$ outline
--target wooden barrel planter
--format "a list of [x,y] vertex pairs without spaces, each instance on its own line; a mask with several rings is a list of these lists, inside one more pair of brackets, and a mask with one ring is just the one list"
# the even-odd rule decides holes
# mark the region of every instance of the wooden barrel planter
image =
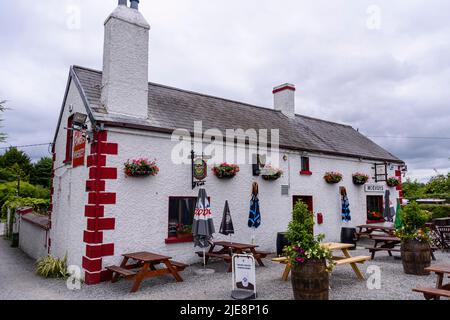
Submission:
[[326,260],[311,260],[301,264],[295,264],[292,268],[292,273],[291,278],[295,300],[329,300],[329,274],[326,268]]
[[423,270],[431,265],[431,249],[429,243],[425,242],[421,242],[416,240],[407,240],[402,242],[401,251],[401,255],[403,267],[406,274],[417,275],[428,275],[431,273]]

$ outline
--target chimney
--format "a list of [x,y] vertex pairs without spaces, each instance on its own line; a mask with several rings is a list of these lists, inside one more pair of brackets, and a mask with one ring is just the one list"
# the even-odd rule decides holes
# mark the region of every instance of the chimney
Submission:
[[108,113],[144,119],[148,119],[148,70],[149,48],[149,34],[150,26],[138,9],[139,0],[131,0],[131,7],[127,7],[127,0],[119,0],[118,6],[106,20],[105,24],[103,70],[101,100],[103,106],[107,109]]
[[274,106],[275,110],[280,111],[287,117],[292,119],[295,118],[295,92],[296,90],[295,85],[287,83],[282,85],[275,87],[273,91],[274,97]]

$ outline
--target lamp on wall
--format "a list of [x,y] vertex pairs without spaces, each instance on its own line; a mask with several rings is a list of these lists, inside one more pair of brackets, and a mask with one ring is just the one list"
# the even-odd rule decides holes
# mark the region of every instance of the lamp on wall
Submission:
[[73,119],[73,125],[84,129],[87,128],[86,123],[87,119],[87,115],[78,112],[74,114]]

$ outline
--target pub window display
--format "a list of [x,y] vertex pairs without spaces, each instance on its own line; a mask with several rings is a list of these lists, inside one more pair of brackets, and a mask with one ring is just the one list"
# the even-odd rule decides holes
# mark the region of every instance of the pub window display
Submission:
[[192,239],[192,228],[197,198],[195,197],[171,197],[169,200],[169,217],[168,238],[171,239],[189,240]]

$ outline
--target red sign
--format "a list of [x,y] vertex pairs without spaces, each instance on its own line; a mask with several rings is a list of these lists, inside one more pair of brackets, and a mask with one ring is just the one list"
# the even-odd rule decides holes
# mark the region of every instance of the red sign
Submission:
[[78,131],[74,131],[74,140],[73,161],[73,167],[84,166],[85,162],[86,138],[84,137],[82,132]]

